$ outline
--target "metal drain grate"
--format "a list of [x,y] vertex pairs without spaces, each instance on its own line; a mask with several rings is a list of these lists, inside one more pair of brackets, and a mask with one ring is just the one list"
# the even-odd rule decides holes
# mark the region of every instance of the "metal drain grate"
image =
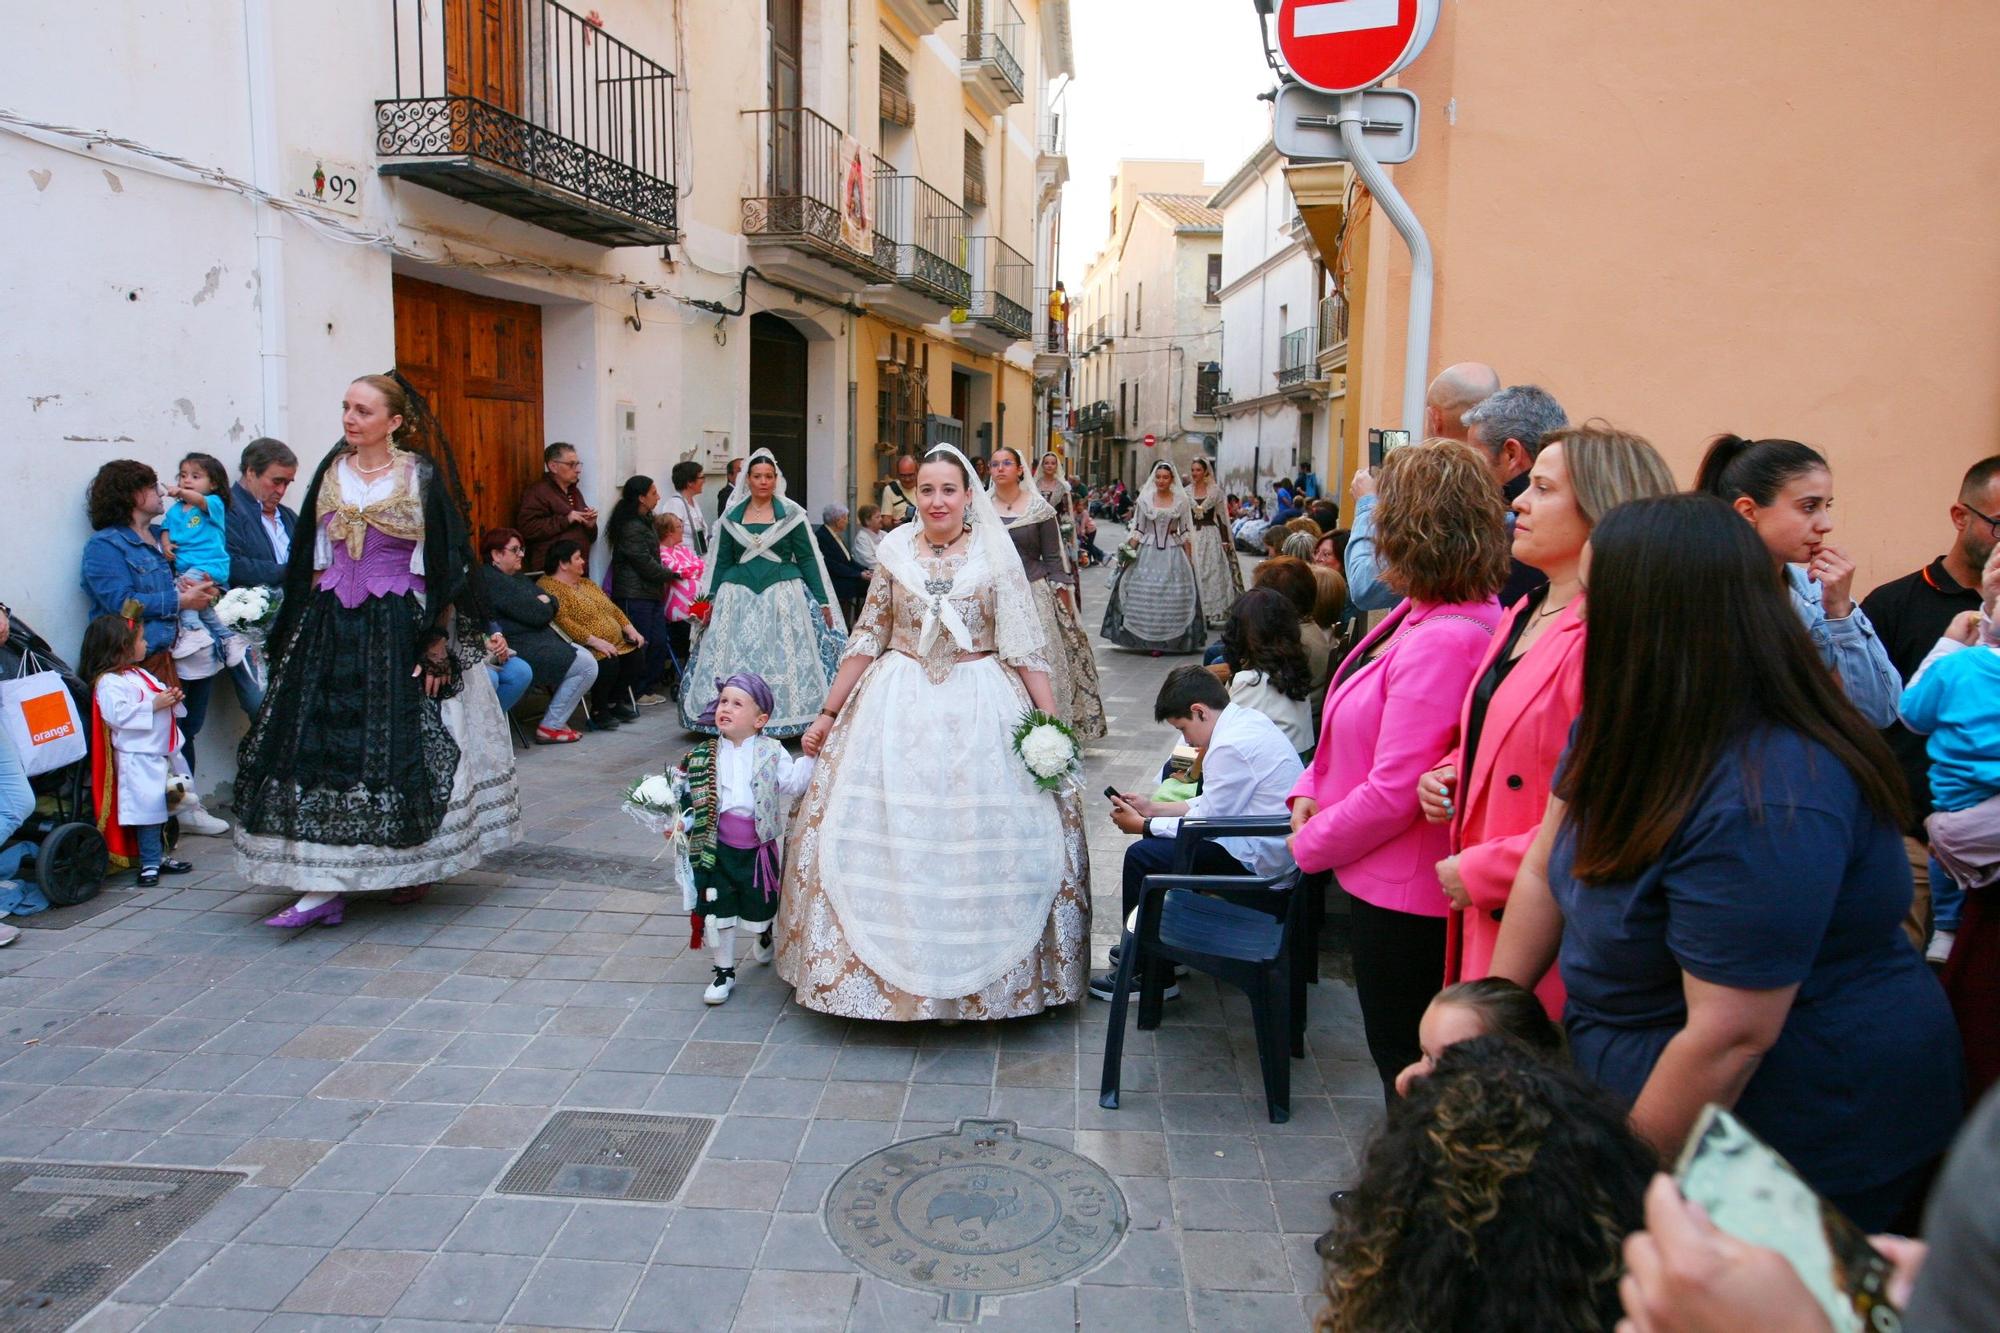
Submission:
[[663,860],[622,856],[542,843],[518,843],[514,847],[486,857],[484,869],[509,871],[531,878],[587,883],[665,893],[672,884],[672,871]]
[[58,1333],[76,1322],[209,1210],[212,1205],[245,1177],[238,1173],[138,1167],[82,1165],[0,1160],[0,1326],[14,1333]]
[[497,1187],[498,1193],[640,1202],[668,1202],[678,1194],[715,1125],[711,1118],[565,1110],[554,1115],[523,1152]]

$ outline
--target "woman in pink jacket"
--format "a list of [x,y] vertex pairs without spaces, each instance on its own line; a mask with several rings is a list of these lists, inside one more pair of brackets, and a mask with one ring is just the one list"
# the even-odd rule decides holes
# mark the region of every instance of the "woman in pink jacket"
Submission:
[[[1418,784],[1426,819],[1450,827],[1451,853],[1435,867],[1451,908],[1447,926],[1444,984],[1488,976],[1501,916],[1520,863],[1541,824],[1556,768],[1582,704],[1584,631],[1582,563],[1592,527],[1603,514],[1627,500],[1673,493],[1674,481],[1665,462],[1645,439],[1597,424],[1554,432],[1543,441],[1525,491],[1514,502],[1513,557],[1547,575],[1547,585],[1506,612],[1464,699],[1457,748]],[[1553,1019],[1562,1017],[1563,987],[1553,968],[1535,990]]]
[[1501,494],[1481,453],[1462,442],[1437,441],[1392,452],[1377,477],[1376,542],[1385,580],[1405,597],[1344,661],[1328,689],[1317,752],[1291,795],[1293,853],[1302,871],[1332,871],[1352,899],[1350,923],[1356,985],[1368,1044],[1388,1095],[1398,1071],[1421,1057],[1418,1024],[1443,972],[1447,904],[1434,867],[1449,851],[1447,830],[1424,821],[1417,795],[1418,778],[1456,741],[1460,705],[1500,617],[1496,594],[1509,574],[1509,556]]

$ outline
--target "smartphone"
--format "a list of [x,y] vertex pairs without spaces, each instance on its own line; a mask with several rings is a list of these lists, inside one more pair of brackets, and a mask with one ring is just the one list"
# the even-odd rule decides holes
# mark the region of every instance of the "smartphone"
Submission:
[[1124,799],[1114,786],[1107,786],[1104,790],[1104,795],[1115,803],[1122,803]]
[[1380,468],[1388,453],[1411,443],[1411,432],[1407,430],[1371,428],[1368,433],[1369,457],[1369,466],[1372,471]]
[[1789,1261],[1823,1309],[1836,1333],[1901,1333],[1900,1315],[1886,1294],[1894,1265],[1870,1245],[1863,1232],[1815,1192],[1776,1151],[1760,1140],[1729,1111],[1712,1104],[1704,1109],[1679,1160],[1675,1176],[1684,1197],[1703,1206],[1717,1227],[1749,1243],[1775,1249]]

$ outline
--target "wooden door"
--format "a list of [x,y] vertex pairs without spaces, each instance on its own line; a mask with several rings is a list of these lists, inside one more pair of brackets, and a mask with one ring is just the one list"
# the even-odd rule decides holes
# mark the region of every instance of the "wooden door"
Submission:
[[803,140],[808,131],[802,88],[803,0],[769,0],[767,9],[771,43],[766,105],[771,108],[770,179],[770,195],[781,198],[797,197],[801,190]]
[[503,110],[518,112],[522,101],[523,0],[446,0],[444,12],[447,93],[452,96],[470,97]]
[[396,356],[399,368],[429,401],[452,448],[469,501],[475,531],[512,524],[519,494],[542,473],[541,452],[544,443],[540,308],[535,305],[488,298],[398,275],[394,279]]
[[769,448],[784,475],[790,499],[803,505],[807,503],[807,428],[808,394],[807,339],[783,318],[761,313],[752,316],[750,355],[750,449]]

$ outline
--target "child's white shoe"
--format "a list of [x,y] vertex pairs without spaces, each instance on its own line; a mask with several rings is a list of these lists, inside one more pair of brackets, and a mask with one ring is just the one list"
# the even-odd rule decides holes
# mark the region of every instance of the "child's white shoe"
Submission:
[[758,935],[752,949],[753,960],[760,965],[768,965],[774,957],[774,950],[772,928],[767,927]]
[[735,984],[735,969],[716,966],[714,970],[714,980],[704,991],[704,1002],[711,1006],[723,1004],[729,997]]

